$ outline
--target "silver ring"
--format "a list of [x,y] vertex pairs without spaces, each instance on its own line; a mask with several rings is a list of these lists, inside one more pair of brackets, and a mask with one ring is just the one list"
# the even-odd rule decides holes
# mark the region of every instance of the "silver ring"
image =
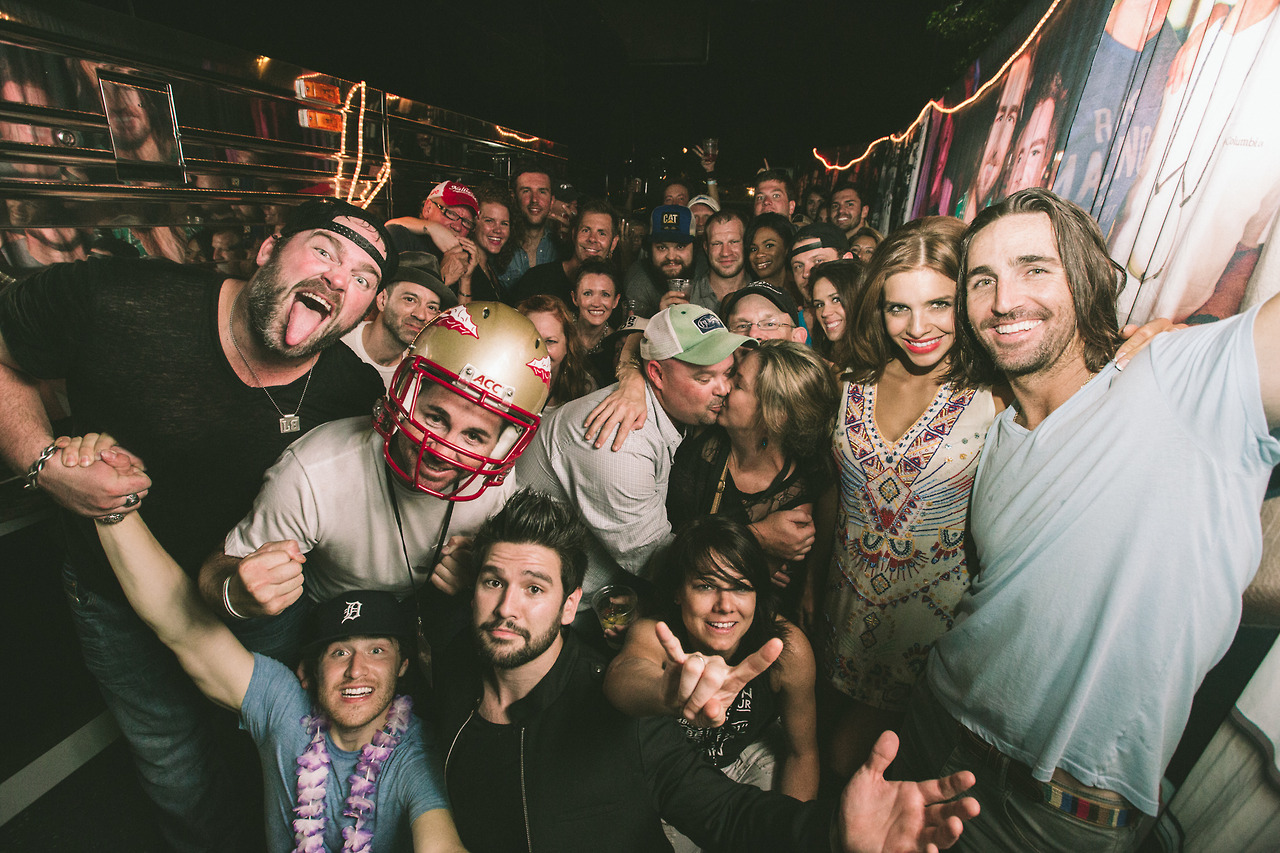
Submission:
[[131,493],[125,497],[123,506],[127,509],[138,505],[141,501],[141,499],[137,493]]
[[117,512],[95,518],[95,521],[99,524],[110,525],[118,523],[125,518],[125,513]]

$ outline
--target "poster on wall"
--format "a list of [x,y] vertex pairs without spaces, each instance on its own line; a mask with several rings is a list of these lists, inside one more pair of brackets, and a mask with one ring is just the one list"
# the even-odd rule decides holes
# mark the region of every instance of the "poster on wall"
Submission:
[[1049,186],[1067,138],[1072,113],[1089,72],[1089,62],[1096,39],[1096,29],[1088,23],[1097,19],[1097,4],[1088,0],[1067,0],[1057,3],[1009,61],[965,105],[948,115],[940,112],[931,121],[940,137],[927,181],[932,189],[925,212],[955,215],[969,223],[984,208],[1021,188]]
[[1242,0],[1233,4],[1204,2],[1184,3],[1170,9],[1162,25],[1186,35],[1163,74],[1148,73],[1143,90],[1159,90],[1160,101],[1132,183],[1125,193],[1108,236],[1113,256],[1125,269],[1127,281],[1120,300],[1121,322],[1141,322],[1156,316],[1194,323],[1224,318],[1259,303],[1279,289],[1280,263],[1269,249],[1280,203],[1280,117],[1274,107],[1274,86],[1280,78],[1280,27],[1277,23],[1279,0]]
[[1121,324],[1165,316],[1179,322],[1208,322],[1245,310],[1280,290],[1280,251],[1270,249],[1280,206],[1280,116],[1273,103],[1275,82],[1280,79],[1280,0],[1058,0],[1036,21],[1017,24],[1030,34],[989,77],[982,70],[995,65],[986,58],[975,63],[950,97],[929,106],[905,133],[876,143],[862,156],[838,149],[832,162],[874,189],[881,226],[890,228],[924,214],[954,215],[970,223],[983,208],[1024,187],[1049,187],[1094,216],[1126,278],[1118,307]]

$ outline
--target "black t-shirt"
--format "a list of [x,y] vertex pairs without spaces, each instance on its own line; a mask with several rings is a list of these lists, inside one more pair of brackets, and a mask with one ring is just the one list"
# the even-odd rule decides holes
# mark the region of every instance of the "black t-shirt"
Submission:
[[467,808],[455,809],[454,815],[459,835],[472,851],[519,851],[527,848],[526,829],[523,822],[525,806],[521,790],[521,741],[523,734],[521,726],[496,724],[485,720],[477,709],[454,738],[446,765],[446,785],[451,801],[470,804],[483,803],[484,809]]
[[[265,471],[291,442],[320,423],[369,413],[384,389],[377,373],[345,346],[330,346],[317,361],[299,414],[303,433],[280,433],[278,413],[263,389],[244,385],[232,368],[219,342],[217,306],[223,274],[159,260],[97,260],[55,266],[7,289],[0,297],[0,332],[15,361],[30,374],[42,379],[66,378],[75,432],[107,432],[143,460],[154,483],[141,511],[160,544],[192,575],[251,507]],[[101,550],[91,521],[65,513],[68,549],[81,581],[94,591],[119,596],[119,588]],[[295,412],[307,381],[305,376],[288,385],[270,387],[271,396],[285,414]]]
[[511,291],[512,295],[510,301],[512,305],[517,305],[525,299],[535,295],[544,294],[559,297],[572,311],[572,285],[564,270],[563,263],[554,261],[533,267],[521,276]]
[[[500,284],[496,278],[490,275],[481,267],[477,265],[472,275],[470,286],[471,301],[502,301]],[[460,286],[454,286],[455,292],[459,290]]]

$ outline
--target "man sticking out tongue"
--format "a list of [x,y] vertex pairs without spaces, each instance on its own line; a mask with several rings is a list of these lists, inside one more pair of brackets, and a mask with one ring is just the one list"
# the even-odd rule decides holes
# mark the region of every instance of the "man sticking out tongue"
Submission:
[[357,207],[333,200],[304,204],[281,234],[264,242],[256,257],[260,268],[248,282],[228,280],[221,296],[229,321],[221,327],[227,340],[231,365],[246,383],[263,387],[287,383],[311,368],[318,353],[355,327],[367,312],[381,280],[395,273],[397,257],[385,228]]

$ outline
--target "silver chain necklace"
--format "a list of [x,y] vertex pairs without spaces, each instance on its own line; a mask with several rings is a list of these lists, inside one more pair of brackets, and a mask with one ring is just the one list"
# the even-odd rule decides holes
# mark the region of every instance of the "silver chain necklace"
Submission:
[[299,413],[308,388],[315,364],[308,370],[306,382],[294,413],[286,415],[273,398],[247,358],[243,354],[234,335],[234,316],[240,299],[241,291],[233,302],[229,324],[229,336],[236,351],[252,377],[267,397],[279,415],[279,430],[281,434],[300,432],[301,428]]

